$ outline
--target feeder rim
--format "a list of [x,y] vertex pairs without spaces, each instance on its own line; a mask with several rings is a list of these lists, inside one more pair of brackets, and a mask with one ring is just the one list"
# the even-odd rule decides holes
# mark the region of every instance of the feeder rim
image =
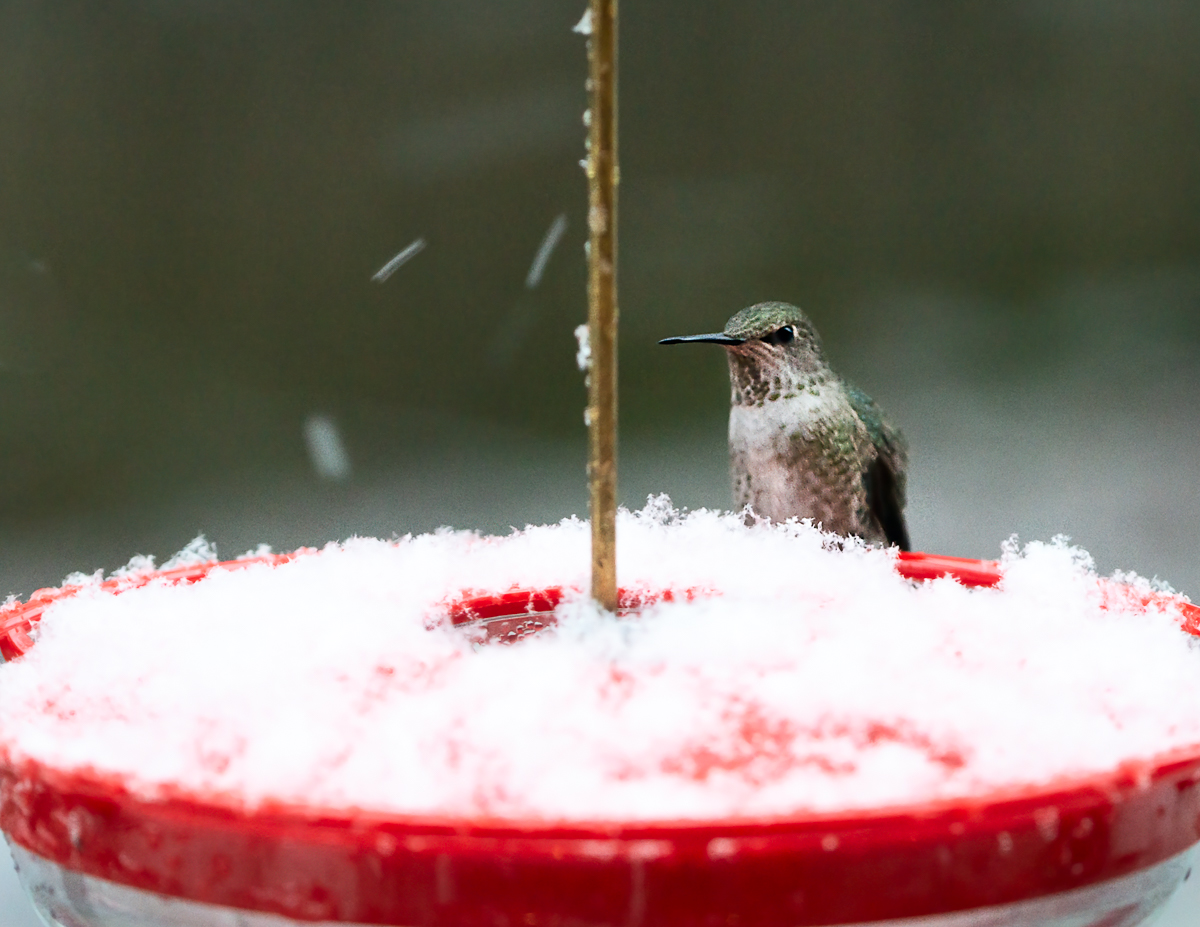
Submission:
[[186,810],[189,815],[311,827],[351,825],[357,830],[380,826],[415,835],[452,835],[462,837],[514,837],[639,839],[656,837],[681,837],[719,830],[720,837],[813,831],[824,834],[858,825],[876,825],[888,822],[968,820],[983,828],[995,818],[1047,807],[1085,810],[1099,803],[1117,803],[1167,778],[1200,785],[1200,742],[1144,758],[1125,761],[1100,773],[1064,774],[1042,782],[996,788],[973,795],[914,803],[772,815],[617,820],[601,818],[526,818],[482,815],[414,814],[355,806],[325,806],[274,800],[251,804],[231,793],[155,785],[141,789],[126,776],[88,766],[63,771],[31,757],[15,756],[7,746],[0,746],[0,773],[45,782],[65,791],[91,793],[150,808]]

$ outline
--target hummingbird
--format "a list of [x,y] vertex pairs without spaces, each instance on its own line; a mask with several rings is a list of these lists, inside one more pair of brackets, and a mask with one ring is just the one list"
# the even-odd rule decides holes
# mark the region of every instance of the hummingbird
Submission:
[[911,549],[904,518],[907,448],[903,435],[886,420],[874,400],[835,374],[826,360],[818,334],[803,310],[784,302],[760,302],[731,316],[722,332],[662,339],[659,344],[710,343],[725,346],[731,382],[729,443],[734,502],[774,521],[805,517],[838,535],[859,537],[871,544]]

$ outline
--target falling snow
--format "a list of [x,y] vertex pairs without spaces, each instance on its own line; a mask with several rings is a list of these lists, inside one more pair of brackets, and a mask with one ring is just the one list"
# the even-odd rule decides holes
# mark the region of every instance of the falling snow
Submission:
[[310,460],[316,474],[324,480],[341,481],[349,477],[351,470],[350,459],[336,422],[326,415],[314,414],[305,419],[303,429],[304,439]]
[[425,238],[418,238],[403,249],[391,259],[372,276],[371,281],[382,284],[398,269],[422,251],[426,246]]
[[565,214],[559,214],[552,222],[543,239],[536,253],[526,278],[525,284],[528,289],[535,289],[540,283],[546,267],[556,247],[567,229],[567,218]]

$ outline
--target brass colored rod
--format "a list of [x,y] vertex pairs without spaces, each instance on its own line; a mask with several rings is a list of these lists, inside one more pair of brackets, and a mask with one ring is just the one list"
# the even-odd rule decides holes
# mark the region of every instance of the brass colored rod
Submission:
[[592,541],[592,597],[601,607],[615,612],[618,603],[615,548],[616,540],[616,463],[617,373],[616,342],[618,315],[616,296],[617,221],[617,185],[620,179],[617,158],[617,0],[589,0],[591,28],[588,43],[589,73],[589,145],[587,167],[589,194],[589,239],[588,270],[590,365],[589,388],[589,476]]

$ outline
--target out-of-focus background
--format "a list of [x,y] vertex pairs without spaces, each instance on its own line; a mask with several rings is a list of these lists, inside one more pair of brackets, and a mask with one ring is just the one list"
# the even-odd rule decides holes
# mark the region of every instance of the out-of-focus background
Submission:
[[[418,532],[444,524],[498,531],[585,512],[583,394],[572,331],[584,318],[583,39],[570,31],[584,7],[578,0],[300,2],[296,0],[109,0],[106,4],[0,0],[0,593],[24,595],[75,570],[113,569],[138,553],[167,557],[202,531],[229,557],[265,542],[280,550],[355,535]],[[659,337],[719,328],[733,311],[763,298],[795,301],[810,311],[836,367],[872,394],[905,430],[911,445],[909,525],[916,548],[965,556],[997,556],[1001,540],[1067,534],[1094,554],[1101,570],[1132,569],[1200,594],[1197,398],[1200,393],[1200,5],[1172,0],[814,0],[784,4],[706,4],[664,0],[621,7],[621,499],[634,507],[661,490],[686,507],[727,507],[725,363],[718,348],[659,348]],[[371,275],[416,239],[427,246],[380,283]],[[34,923],[14,894],[0,927]]]

